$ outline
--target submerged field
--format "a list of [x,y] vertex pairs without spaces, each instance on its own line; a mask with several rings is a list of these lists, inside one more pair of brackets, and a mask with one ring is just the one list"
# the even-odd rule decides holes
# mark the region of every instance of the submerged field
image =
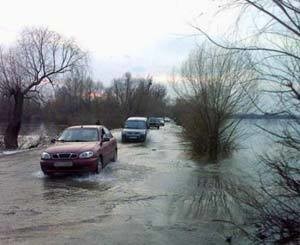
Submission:
[[[151,130],[145,143],[119,144],[119,160],[115,163],[110,163],[100,175],[68,176],[53,178],[45,177],[40,170],[39,163],[41,148],[20,153],[0,157],[1,168],[0,173],[0,244],[60,244],[64,243],[83,244],[226,244],[226,239],[231,236],[233,244],[247,243],[239,229],[215,220],[233,220],[240,223],[246,218],[235,195],[239,188],[254,185],[259,167],[257,163],[257,155],[264,151],[274,149],[271,140],[254,125],[254,121],[246,121],[243,125],[245,136],[240,145],[241,149],[217,165],[190,159],[188,142],[184,142],[180,136],[181,128],[173,124],[168,124],[159,130]],[[257,122],[269,128],[279,127],[276,122]],[[120,133],[117,129],[113,134],[120,140]],[[23,130],[23,135],[28,135],[32,130]]]

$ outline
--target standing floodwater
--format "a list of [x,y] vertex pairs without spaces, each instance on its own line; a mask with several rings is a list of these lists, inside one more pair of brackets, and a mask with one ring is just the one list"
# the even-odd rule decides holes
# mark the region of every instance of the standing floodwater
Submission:
[[[187,145],[178,135],[182,128],[169,124],[159,130],[151,130],[145,143],[119,144],[119,161],[109,164],[100,175],[91,175],[48,178],[41,173],[39,163],[41,149],[13,155],[0,157],[1,168],[0,173],[0,244],[139,244],[225,244],[226,237],[232,237],[237,244],[241,243],[239,231],[228,225],[213,220],[228,219],[243,222],[243,214],[232,196],[241,181],[252,181],[247,172],[251,173],[251,149],[244,149],[221,165],[210,165],[189,160]],[[120,132],[115,132],[115,136],[120,140]]]

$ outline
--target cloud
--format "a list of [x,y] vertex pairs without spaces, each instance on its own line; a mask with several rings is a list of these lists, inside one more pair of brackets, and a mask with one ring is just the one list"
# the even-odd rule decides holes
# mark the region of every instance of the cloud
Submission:
[[[144,0],[130,0],[126,1],[116,0],[105,1],[95,0],[86,1],[82,0],[53,0],[49,1],[31,0],[22,1],[12,0],[1,3],[0,28],[1,43],[8,43],[13,41],[24,26],[46,26],[69,37],[74,37],[83,48],[90,51],[92,57],[92,67],[95,78],[108,82],[127,71],[131,71],[140,75],[147,75],[160,76],[168,73],[170,69],[182,61],[194,46],[194,38],[189,37],[194,31],[188,24],[202,12],[215,11],[213,1],[209,0],[163,0],[154,0],[150,1]],[[205,25],[209,21],[205,19],[201,23]]]

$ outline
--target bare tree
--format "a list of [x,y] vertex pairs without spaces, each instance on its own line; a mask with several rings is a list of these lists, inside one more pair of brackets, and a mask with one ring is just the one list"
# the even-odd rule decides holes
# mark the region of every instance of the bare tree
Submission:
[[256,60],[254,67],[259,74],[260,81],[266,81],[262,91],[271,95],[274,102],[266,108],[261,108],[261,112],[282,113],[288,114],[291,120],[287,121],[280,131],[273,131],[261,127],[261,129],[273,136],[281,150],[272,154],[266,154],[261,157],[261,162],[267,171],[261,173],[260,192],[259,196],[253,196],[245,203],[252,208],[256,235],[260,242],[269,243],[291,244],[300,242],[300,170],[299,166],[300,152],[299,110],[300,98],[300,5],[298,0],[232,0],[225,3],[223,10],[238,6],[241,10],[237,23],[249,16],[253,17],[250,30],[254,32],[248,32],[247,36],[252,38],[232,40],[230,44],[217,41],[201,28],[197,26],[194,27],[203,34],[214,44],[227,50],[244,50],[251,51]]
[[246,112],[249,108],[249,102],[245,98],[251,91],[250,80],[254,80],[254,74],[251,67],[250,58],[246,52],[226,51],[220,49],[216,49],[206,45],[203,45],[191,53],[187,61],[182,65],[179,81],[174,80],[173,87],[181,102],[186,111],[181,117],[181,120],[185,129],[185,135],[189,138],[196,153],[203,155],[208,155],[210,159],[216,160],[219,155],[223,153],[230,153],[235,146],[235,142],[237,135],[240,120],[231,120],[234,114],[242,112]]
[[51,113],[45,113],[45,119],[67,124],[76,122],[80,124],[85,123],[93,123],[97,122],[103,124],[111,128],[121,127],[125,119],[130,116],[137,115],[146,116],[154,114],[162,115],[164,111],[166,102],[166,88],[160,84],[152,84],[152,79],[148,78],[137,78],[133,77],[128,73],[121,78],[114,80],[112,85],[105,90],[101,82],[96,82],[92,80],[84,69],[74,69],[64,81],[55,87],[55,94],[53,99],[47,101],[45,107],[45,111],[51,111]]
[[164,86],[157,84],[153,84],[152,77],[142,78],[133,78],[130,73],[126,73],[123,78],[116,79],[113,81],[113,85],[111,89],[111,93],[117,102],[124,119],[129,116],[138,115],[142,115],[146,116],[153,113],[158,110],[157,109],[165,104],[166,90]]
[[[252,52],[252,56],[255,57],[255,66],[252,67],[261,75],[257,78],[261,83],[265,82],[268,88],[261,91],[271,93],[279,99],[276,104],[275,108],[258,108],[261,112],[268,113],[281,113],[294,114],[292,110],[287,110],[290,106],[291,101],[294,102],[300,98],[300,90],[298,77],[299,73],[300,49],[299,39],[300,35],[300,8],[298,0],[287,1],[271,0],[270,1],[264,0],[226,0],[221,7],[221,11],[231,10],[234,8],[240,8],[240,14],[237,19],[236,24],[236,28],[235,39],[230,38],[225,42],[218,41],[211,36],[200,26],[193,25],[193,27],[207,38],[210,42],[219,47],[229,50],[239,50]],[[250,31],[242,35],[238,34],[240,21],[247,18],[247,25],[250,18],[252,22],[251,27],[247,26]]]
[[[90,76],[87,70],[80,67],[75,69],[67,75],[63,81],[54,88],[54,95],[52,99],[48,99],[45,105],[44,119],[49,121],[70,124],[78,123],[79,124],[88,123],[90,124],[95,122],[100,116],[103,117],[102,113],[100,113],[100,107],[102,107],[101,103],[104,98],[104,89],[103,84],[99,81],[94,81]],[[47,112],[51,111],[51,113]]]
[[66,88],[67,94],[70,98],[70,112],[77,113],[81,108],[79,107],[84,105],[91,107],[91,100],[98,96],[98,92],[99,94],[103,90],[103,86],[101,82],[96,82],[91,78],[86,69],[79,68],[81,69],[76,69],[70,73],[70,75],[66,77],[62,87],[60,89],[64,87]]
[[8,97],[13,98],[14,104],[11,116],[5,134],[4,142],[7,149],[18,148],[18,143],[17,139],[21,125],[24,99],[30,99],[39,94],[39,89],[42,84],[49,83],[53,83],[59,80],[62,75],[67,73],[82,64],[86,57],[86,55],[76,44],[73,40],[66,39],[57,33],[44,28],[34,28],[30,29],[26,29],[21,33],[20,37],[15,46],[7,50],[0,49],[0,89],[3,94]]

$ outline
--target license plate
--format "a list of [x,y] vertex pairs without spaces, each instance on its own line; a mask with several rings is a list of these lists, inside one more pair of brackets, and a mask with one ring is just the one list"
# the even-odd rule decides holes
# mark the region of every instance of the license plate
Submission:
[[56,167],[69,167],[73,166],[73,163],[71,162],[55,162],[54,165]]
[[130,139],[137,139],[139,137],[135,136],[129,136]]

